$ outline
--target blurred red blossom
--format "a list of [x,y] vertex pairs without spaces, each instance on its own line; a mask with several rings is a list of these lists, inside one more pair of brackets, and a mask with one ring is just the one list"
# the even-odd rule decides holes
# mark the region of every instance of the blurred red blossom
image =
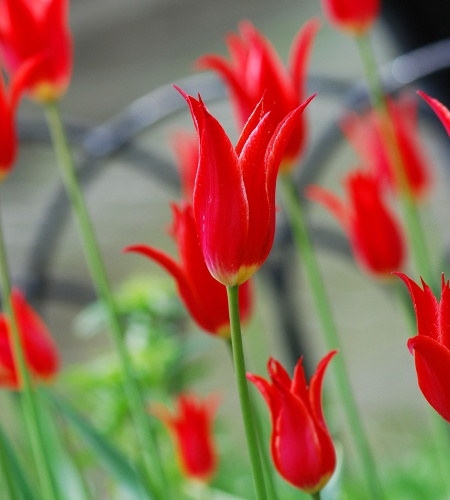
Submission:
[[71,36],[68,26],[68,0],[0,0],[0,57],[6,69],[13,77],[24,63],[31,60],[35,61],[34,68],[27,81],[27,90],[34,99],[43,102],[52,101],[59,98],[65,91],[69,83],[72,69],[72,43]]
[[[12,300],[26,363],[32,379],[36,381],[49,381],[55,377],[59,369],[59,357],[57,349],[45,325],[39,317],[27,303],[21,292],[15,289],[12,293]],[[4,313],[0,313],[0,386],[11,389],[19,390],[21,385],[13,354],[11,332],[11,319]]]
[[[241,126],[245,124],[263,95],[272,111],[275,120],[279,122],[290,112],[297,108],[305,99],[307,68],[314,38],[320,26],[318,19],[311,19],[300,30],[292,43],[288,67],[285,67],[269,40],[262,35],[249,21],[242,21],[239,26],[240,35],[232,34],[228,36],[226,41],[230,56],[230,61],[218,55],[206,55],[197,60],[197,66],[202,69],[211,69],[216,70],[230,91],[233,103]],[[304,116],[296,124],[285,150],[281,170],[289,170],[304,150],[307,130]]]
[[281,364],[271,357],[268,362],[268,371],[271,383],[259,376],[248,373],[247,378],[256,386],[263,396],[270,410],[272,422],[271,447],[271,452],[274,463],[281,476],[287,481],[298,488],[308,493],[315,493],[321,490],[329,480],[334,471],[336,464],[336,458],[334,446],[323,415],[321,396],[323,379],[327,366],[337,351],[333,350],[320,361],[315,373],[311,378],[309,386],[307,385],[301,358],[297,363],[292,380]]
[[[349,113],[341,123],[342,129],[349,142],[358,154],[363,164],[373,170],[383,184],[389,186],[396,191],[401,190],[401,179],[397,171],[398,167],[403,169],[405,179],[409,184],[410,193],[416,198],[422,197],[429,189],[431,182],[431,173],[427,159],[422,149],[417,124],[417,105],[416,101],[405,95],[396,100],[389,98],[389,113],[391,124],[386,124],[386,118],[382,118],[375,110],[363,116]],[[394,143],[387,144],[386,138],[392,135]],[[393,133],[389,133],[392,127]]]
[[177,399],[177,407],[174,415],[163,405],[154,403],[150,407],[150,412],[160,419],[171,433],[173,437],[182,470],[186,477],[206,482],[210,480],[216,471],[218,461],[215,443],[213,437],[213,421],[218,403],[216,398],[210,397],[202,401],[192,394],[182,394]]
[[8,89],[5,88],[2,77],[0,72],[0,128],[1,132],[0,139],[0,181],[5,178],[12,168],[16,157],[17,149],[17,139],[15,127],[15,106],[12,100]]
[[340,223],[348,236],[356,259],[367,271],[379,277],[389,277],[391,272],[401,270],[405,255],[404,242],[400,226],[384,202],[379,185],[372,173],[360,171],[355,171],[347,174],[344,183],[347,193],[347,203],[343,202],[333,193],[318,186],[308,186],[306,193],[308,198],[321,204],[331,212]]
[[195,179],[197,171],[199,158],[199,140],[197,134],[193,134],[185,131],[178,131],[172,136],[171,140],[172,148],[175,153],[181,181],[182,194],[185,201],[191,204],[195,183]]
[[336,29],[344,31],[351,35],[361,35],[368,31],[379,16],[380,8],[380,0],[321,0],[323,10],[329,21]]
[[193,207],[198,236],[206,264],[210,272],[218,281],[227,286],[240,285],[252,276],[264,263],[272,247],[275,229],[275,191],[277,175],[287,142],[301,119],[301,115],[311,98],[286,116],[281,122],[267,107],[266,98],[261,99],[245,126],[235,148],[220,124],[208,111],[203,102],[180,91],[188,103],[200,140],[200,155],[194,190]]
[[419,387],[429,404],[446,420],[450,423],[450,380],[449,376],[450,358],[450,292],[449,283],[442,274],[441,295],[439,303],[429,286],[421,278],[422,288],[406,275],[401,273],[396,273],[407,285],[415,310],[417,322],[418,335],[409,339],[407,345],[414,358]]
[[[227,292],[224,286],[212,277],[206,266],[199,242],[191,205],[185,204],[179,206],[172,204],[174,219],[172,233],[177,245],[181,263],[177,262],[167,254],[147,245],[136,245],[128,247],[124,251],[139,253],[153,260],[166,269],[176,281],[181,298],[192,317],[202,329],[210,333],[225,338],[230,338],[230,331]],[[250,317],[252,301],[250,280],[241,286],[239,298],[241,320],[244,322]]]

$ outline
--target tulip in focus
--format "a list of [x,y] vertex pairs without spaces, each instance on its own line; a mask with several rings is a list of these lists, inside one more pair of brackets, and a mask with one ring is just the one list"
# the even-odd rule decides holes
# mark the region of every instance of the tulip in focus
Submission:
[[309,386],[307,385],[301,358],[297,363],[292,380],[281,364],[272,358],[268,361],[268,370],[271,383],[259,376],[247,373],[247,378],[254,383],[263,396],[270,410],[272,423],[271,446],[271,453],[276,468],[282,477],[292,485],[310,494],[316,493],[324,487],[333,474],[336,464],[336,458],[334,446],[323,415],[321,398],[323,377],[330,361],[338,351],[332,351],[320,361],[315,373],[311,378]]
[[436,99],[429,96],[421,91],[416,91],[430,106],[436,114],[442,123],[446,130],[450,137],[450,113],[449,109]]
[[[397,167],[396,154],[393,148],[398,148],[401,164],[412,195],[417,199],[423,197],[429,189],[431,182],[431,175],[428,161],[422,149],[417,123],[417,102],[406,95],[394,101],[393,99],[388,101],[391,124],[387,125],[377,112],[372,111],[364,116],[349,114],[341,123],[343,131],[348,140],[359,156],[363,164],[370,168],[379,178],[382,184],[388,186],[396,192],[401,191],[401,180],[396,172]],[[393,125],[395,143],[387,146],[384,139],[390,135],[385,129]]]
[[183,394],[177,398],[177,409],[175,414],[171,414],[168,409],[161,405],[152,404],[150,411],[163,422],[173,437],[182,470],[186,477],[208,483],[216,471],[217,467],[217,456],[212,429],[214,416],[216,411],[217,403],[212,397],[202,402],[192,395]]
[[419,387],[429,404],[446,420],[450,423],[450,380],[449,376],[450,360],[450,294],[449,281],[446,282],[442,274],[441,297],[439,303],[429,286],[421,278],[422,288],[404,274],[396,273],[407,285],[414,306],[417,322],[418,335],[409,339],[407,345],[414,358]]
[[[12,294],[13,306],[17,320],[26,363],[32,379],[36,381],[49,381],[55,377],[59,369],[59,356],[55,345],[45,325],[39,317],[26,302],[22,294],[15,289]],[[18,371],[15,366],[11,341],[11,327],[10,318],[4,313],[0,313],[0,387],[17,390],[21,387]]]
[[[198,238],[192,209],[190,205],[177,206],[173,205],[174,222],[172,234],[177,244],[181,262],[177,263],[172,257],[154,248],[143,245],[129,246],[125,251],[139,253],[155,261],[169,272],[176,281],[181,298],[192,317],[200,327],[211,334],[230,339],[230,331],[227,292],[225,287],[211,276],[205,263]],[[241,288],[239,297],[240,315],[244,323],[249,317],[252,305],[250,282],[245,282]]]
[[68,0],[0,0],[0,57],[8,73],[13,77],[26,61],[34,60],[38,62],[27,84],[27,89],[31,97],[41,102],[49,102],[59,99],[64,93],[69,83],[72,69],[72,41],[68,26]]
[[[241,125],[245,124],[263,95],[270,107],[274,104],[272,112],[276,121],[281,122],[286,115],[295,109],[305,100],[307,68],[314,38],[320,26],[319,20],[313,19],[305,24],[292,43],[289,64],[286,69],[270,42],[247,20],[239,25],[240,35],[230,35],[226,41],[230,55],[230,61],[218,55],[206,55],[198,60],[198,68],[216,70],[229,90]],[[295,160],[302,154],[306,143],[306,127],[304,117],[298,121],[285,149],[284,158],[281,168],[282,172],[291,169]]]
[[380,10],[380,0],[321,0],[323,10],[330,23],[337,29],[345,32],[350,35],[357,36],[365,34],[372,26],[378,17]]
[[356,171],[348,174],[345,180],[345,186],[347,193],[347,203],[343,202],[334,194],[318,186],[310,186],[307,190],[307,198],[320,203],[332,213],[340,223],[348,236],[356,259],[364,268],[375,276],[384,278],[389,277],[392,272],[397,271],[402,267],[405,255],[404,242],[399,224],[390,212],[382,198],[380,188],[375,178],[372,174],[361,171]]
[[276,115],[266,108],[267,102],[264,98],[259,102],[244,128],[235,149],[219,122],[208,111],[201,99],[197,100],[180,91],[188,102],[200,139],[200,155],[194,190],[193,207],[198,236],[206,264],[213,277],[228,287],[242,284],[262,266],[272,247],[275,228],[275,191],[277,175],[287,142],[301,119],[301,114],[311,98],[290,113],[280,122]]

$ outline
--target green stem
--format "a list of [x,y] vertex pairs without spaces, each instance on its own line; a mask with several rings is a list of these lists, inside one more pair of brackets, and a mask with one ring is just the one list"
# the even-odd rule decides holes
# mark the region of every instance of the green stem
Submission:
[[34,461],[39,479],[43,497],[50,500],[59,499],[52,476],[46,451],[46,448],[41,429],[39,425],[38,406],[39,402],[36,394],[33,389],[20,336],[18,322],[12,302],[11,291],[11,284],[4,240],[2,223],[0,218],[0,276],[2,292],[2,301],[4,309],[9,319],[12,344],[12,350],[14,362],[21,385],[21,391],[20,398],[24,414],[29,439]]
[[[254,400],[253,393],[249,390],[249,396],[251,405],[253,412],[255,428],[257,436],[262,464],[264,469],[264,478],[268,497],[272,500],[278,500],[278,496],[275,485],[274,470],[271,460],[268,447],[266,444],[267,441],[265,437],[263,418],[261,414],[259,405]],[[231,355],[233,355],[232,346],[232,341],[227,342]]]
[[321,496],[320,491],[319,492],[313,493],[311,495],[312,499],[315,500],[321,500]]
[[144,399],[134,373],[132,363],[124,342],[124,333],[114,301],[89,214],[78,181],[71,152],[61,120],[57,103],[48,103],[46,107],[46,115],[56,154],[60,167],[63,180],[73,211],[73,215],[78,227],[91,277],[98,296],[107,314],[110,332],[121,364],[124,377],[124,388],[135,429],[138,441],[141,466],[145,473],[151,490],[158,499],[163,500],[168,490],[167,483],[154,434],[149,417],[146,412]]
[[396,136],[386,97],[382,85],[377,69],[377,65],[370,41],[366,33],[355,38],[368,84],[373,107],[378,111],[381,122],[381,130],[383,141],[390,155],[397,183],[399,187],[399,197],[402,207],[409,240],[416,267],[418,272],[435,291],[438,287],[426,242],[425,233],[419,215],[416,202],[407,177],[404,163]]
[[[329,301],[316,258],[298,198],[295,185],[289,174],[285,174],[280,177],[283,194],[283,200],[301,262],[304,266],[307,278],[324,336],[327,349],[332,350],[340,347],[340,342],[333,318]],[[341,352],[335,359],[333,366],[337,387],[344,405],[347,419],[370,490],[371,497],[375,499],[383,497],[373,457],[352,391],[350,381],[346,369],[343,353]]]
[[238,297],[238,286],[227,287],[227,289],[233,356],[238,391],[243,421],[253,476],[253,479],[257,500],[268,500],[266,492],[261,459],[259,453],[258,442],[255,430],[254,421],[249,395],[246,372],[241,330]]

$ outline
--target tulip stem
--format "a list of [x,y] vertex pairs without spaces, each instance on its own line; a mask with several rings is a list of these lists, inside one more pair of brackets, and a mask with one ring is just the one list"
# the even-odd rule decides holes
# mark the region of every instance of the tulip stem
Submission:
[[110,332],[122,367],[124,389],[136,434],[140,457],[141,466],[145,473],[149,488],[157,499],[164,500],[168,491],[167,482],[150,418],[146,411],[144,398],[135,375],[131,359],[126,347],[124,332],[112,294],[91,221],[78,181],[70,148],[67,140],[57,104],[49,102],[46,106],[46,115],[54,147],[67,193],[73,209],[73,215],[78,227],[92,281],[98,296],[107,314]]
[[312,492],[311,496],[313,500],[321,500],[320,490],[319,492],[313,493]]
[[51,472],[49,461],[46,451],[46,447],[39,421],[38,404],[38,397],[33,388],[31,379],[26,362],[25,355],[19,331],[19,325],[13,305],[11,293],[11,283],[7,261],[6,249],[4,239],[2,222],[0,216],[0,273],[2,302],[4,310],[10,322],[10,331],[13,357],[21,392],[20,399],[25,418],[27,431],[34,460],[44,499],[54,500],[59,498]]
[[[272,465],[268,448],[266,444],[263,419],[261,413],[260,408],[254,400],[252,391],[250,389],[249,396],[251,405],[253,412],[255,428],[259,445],[260,455],[265,474],[264,477],[267,493],[270,500],[278,500],[278,495],[276,491],[274,473],[274,469]],[[227,344],[230,350],[231,355],[233,356],[231,339]]]
[[230,321],[232,348],[234,365],[240,403],[244,427],[252,470],[254,486],[257,500],[267,500],[262,463],[259,452],[258,441],[255,429],[254,418],[250,401],[246,372],[241,330],[240,319],[238,296],[238,285],[231,287],[227,287],[228,302]]
[[399,196],[403,211],[405,223],[412,252],[417,270],[427,283],[430,283],[435,292],[439,289],[439,285],[436,281],[425,236],[425,232],[422,225],[414,196],[407,176],[404,162],[401,153],[385,93],[377,69],[377,65],[368,34],[363,34],[355,38],[366,77],[372,104],[379,114],[381,125],[382,138],[391,160],[398,186]]
[[[306,275],[322,329],[328,350],[339,349],[340,343],[336,327],[333,318],[329,301],[310,237],[303,216],[303,212],[297,194],[295,184],[289,174],[282,174],[281,179],[281,185],[286,214],[290,224],[301,262],[304,266]],[[382,492],[370,446],[362,423],[352,390],[344,359],[343,352],[336,359],[333,367],[338,391],[343,402],[349,427],[353,436],[370,490],[371,498],[378,499],[383,497]]]

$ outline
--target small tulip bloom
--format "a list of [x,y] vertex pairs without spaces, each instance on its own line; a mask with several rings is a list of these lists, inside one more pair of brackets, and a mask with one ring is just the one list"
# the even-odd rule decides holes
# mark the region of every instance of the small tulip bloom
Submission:
[[336,29],[341,30],[351,35],[356,36],[364,34],[368,31],[379,16],[380,8],[380,0],[321,0],[323,10],[329,21]]
[[301,358],[297,363],[292,380],[281,364],[272,358],[268,361],[268,371],[271,382],[257,375],[247,374],[247,378],[256,386],[263,396],[270,410],[272,423],[271,446],[271,453],[275,466],[282,477],[292,485],[310,494],[316,493],[324,487],[332,475],[336,465],[336,456],[334,446],[323,415],[321,398],[323,377],[330,361],[338,351],[332,351],[320,361],[315,373],[311,378],[309,386],[307,385]]
[[[176,281],[181,298],[192,317],[201,328],[211,334],[230,339],[230,331],[227,292],[225,287],[211,276],[204,259],[197,234],[197,230],[191,206],[186,204],[180,207],[173,204],[174,223],[171,231],[177,245],[181,263],[176,262],[172,257],[154,248],[143,245],[129,246],[125,251],[139,253],[153,260],[167,270]],[[252,303],[250,282],[245,282],[240,290],[239,301],[241,318],[244,323],[249,317]]]
[[190,107],[192,116],[200,138],[200,155],[193,196],[193,207],[199,241],[206,264],[213,277],[223,284],[230,287],[244,283],[262,266],[272,247],[275,228],[275,195],[276,179],[286,145],[299,122],[302,113],[311,98],[286,116],[281,122],[272,112],[265,109],[266,101],[262,98],[245,126],[235,148],[220,124],[208,111],[202,100],[183,94]]
[[155,404],[151,405],[150,411],[163,422],[172,435],[183,474],[188,478],[208,482],[216,472],[217,466],[217,456],[212,427],[217,405],[217,401],[211,397],[202,402],[192,395],[183,394],[177,398],[177,408],[175,414],[171,414],[163,405]]
[[436,114],[442,123],[446,130],[450,137],[450,113],[449,109],[436,99],[429,96],[421,91],[416,91],[430,106]]
[[418,335],[409,339],[407,345],[414,358],[419,387],[429,404],[446,420],[450,423],[450,380],[449,376],[450,360],[450,294],[449,281],[446,282],[442,274],[441,297],[439,303],[429,286],[421,279],[422,288],[407,276],[401,273],[396,273],[407,285],[415,310],[417,322]]
[[[49,381],[54,378],[59,369],[59,358],[57,349],[45,325],[39,317],[26,302],[20,291],[14,290],[12,296],[13,306],[18,323],[18,326],[26,363],[32,379],[36,381]],[[16,390],[20,390],[21,386],[18,370],[15,365],[11,335],[11,326],[10,319],[5,313],[0,313],[0,387]]]
[[27,83],[27,90],[33,98],[41,102],[48,102],[58,99],[65,92],[70,79],[72,68],[72,43],[68,25],[68,0],[0,0],[0,57],[6,69],[11,75],[15,75],[21,66],[27,61],[40,59]]
[[[285,67],[270,42],[248,21],[242,22],[239,27],[240,35],[230,35],[227,40],[227,44],[230,55],[230,61],[218,55],[205,55],[197,61],[200,69],[212,69],[218,73],[230,91],[233,103],[241,126],[245,124],[263,95],[270,106],[274,104],[272,112],[279,123],[290,112],[296,108],[305,100],[307,67],[314,38],[321,24],[316,19],[312,19],[303,26],[292,43],[289,65]],[[298,121],[285,149],[284,158],[281,169],[288,170],[293,167],[293,162],[301,155],[306,143],[306,127],[304,117]]]
[[310,186],[306,193],[308,198],[321,204],[331,212],[340,223],[348,236],[356,259],[364,268],[375,276],[386,278],[393,272],[401,269],[405,253],[402,233],[399,224],[389,210],[382,198],[380,188],[373,175],[360,171],[356,171],[348,174],[345,180],[345,186],[347,193],[347,203],[343,202],[334,194],[318,186]]
[[[431,174],[428,161],[422,148],[417,125],[417,102],[406,95],[398,99],[389,101],[389,113],[396,145],[386,145],[386,124],[377,112],[373,111],[363,116],[355,114],[349,114],[341,123],[342,129],[349,142],[358,154],[363,164],[372,170],[379,178],[381,183],[396,192],[402,189],[397,171],[398,166],[402,167],[412,195],[417,199],[421,198],[429,189],[431,182]],[[397,154],[391,149],[397,146],[401,165],[394,163]]]

